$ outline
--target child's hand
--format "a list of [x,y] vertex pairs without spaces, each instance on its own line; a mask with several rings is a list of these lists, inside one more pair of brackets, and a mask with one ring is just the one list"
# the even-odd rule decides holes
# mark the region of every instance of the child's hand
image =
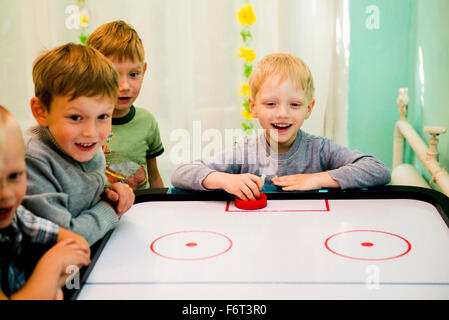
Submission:
[[273,184],[282,187],[282,190],[287,191],[291,191],[295,190],[302,191],[313,190],[317,190],[326,187],[332,188],[336,188],[340,187],[339,183],[335,180],[326,172],[319,172],[321,173],[305,174],[299,174],[277,177],[272,179]]
[[80,268],[83,266],[87,266],[90,262],[90,250],[89,246],[82,245],[74,239],[65,239],[57,243],[44,254],[39,261],[38,264],[43,265],[50,265],[56,267],[59,272],[59,279],[58,284],[60,288],[64,285],[67,278],[70,274],[67,274],[67,267],[74,265]]
[[52,247],[43,255],[41,259],[51,260],[55,265],[59,265],[64,268],[65,273],[65,267],[71,265],[75,265],[79,267],[88,265],[90,262],[90,246],[81,245],[77,240],[69,238],[58,242]]
[[[33,271],[22,288],[8,298],[18,300],[39,299],[37,300],[48,299],[63,299],[63,293],[61,289],[66,283],[69,276],[73,275],[73,269],[68,269],[69,266],[75,266],[78,268],[90,264],[90,249],[88,245],[83,245],[77,240],[71,238],[67,238],[58,242],[52,247],[44,253],[37,263]],[[8,297],[4,296],[0,288],[0,300]]]
[[114,183],[105,189],[105,200],[109,202],[115,209],[116,213],[119,217],[129,210],[134,203],[135,197],[134,193],[132,189],[128,184],[120,183]]
[[233,194],[238,197],[242,200],[257,200],[260,196],[260,191],[263,186],[263,182],[261,178],[255,175],[247,173],[245,174],[231,174],[219,172],[213,172],[209,174],[203,182],[204,187],[210,189],[217,189],[221,188],[228,192],[228,193]]
[[76,241],[81,246],[88,248],[90,252],[90,247],[88,243],[85,238],[64,228],[60,227],[59,226],[59,231],[58,235],[57,242],[63,241],[67,239],[72,239]]

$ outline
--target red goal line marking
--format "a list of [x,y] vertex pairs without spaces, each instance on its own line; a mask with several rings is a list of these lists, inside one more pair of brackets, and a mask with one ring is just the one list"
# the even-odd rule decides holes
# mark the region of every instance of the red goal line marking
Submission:
[[229,209],[231,201],[228,200],[226,206],[225,211],[228,212],[235,213],[239,213],[246,212],[244,213],[255,212],[271,212],[282,213],[303,212],[328,212],[330,211],[329,204],[327,199],[324,200],[326,209],[308,209],[284,210],[262,210],[264,209],[258,210],[231,210]]

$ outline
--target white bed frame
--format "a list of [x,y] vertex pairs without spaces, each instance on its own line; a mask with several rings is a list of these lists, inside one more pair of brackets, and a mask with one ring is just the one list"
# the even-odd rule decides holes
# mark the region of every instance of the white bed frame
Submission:
[[[393,150],[393,158],[392,185],[409,185],[430,188],[433,183],[437,185],[445,195],[449,196],[449,173],[442,167],[438,161],[438,153],[437,149],[438,141],[438,135],[446,133],[446,128],[442,127],[434,127],[428,126],[424,127],[424,132],[432,136],[429,141],[428,147],[406,118],[409,99],[408,94],[408,88],[400,88],[397,103],[399,110],[400,118],[396,123],[394,131]],[[428,171],[432,176],[430,182],[426,181],[413,165],[403,163],[404,143],[405,139]]]

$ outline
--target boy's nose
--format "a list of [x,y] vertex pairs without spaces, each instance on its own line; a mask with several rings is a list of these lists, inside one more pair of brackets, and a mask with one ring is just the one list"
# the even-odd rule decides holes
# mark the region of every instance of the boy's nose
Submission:
[[280,118],[285,117],[287,117],[289,112],[288,106],[282,104],[277,108],[276,109],[276,114],[275,112],[276,117]]
[[88,137],[94,137],[96,134],[96,128],[95,124],[91,123],[92,122],[88,122],[84,125],[83,130],[83,136]]
[[119,82],[119,91],[125,91],[129,89],[129,85],[127,80],[126,77],[120,77]]

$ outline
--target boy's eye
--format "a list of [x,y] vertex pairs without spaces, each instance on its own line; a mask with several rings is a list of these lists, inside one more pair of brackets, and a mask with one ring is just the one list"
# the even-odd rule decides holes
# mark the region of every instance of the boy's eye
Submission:
[[99,116],[98,119],[103,120],[105,120],[109,118],[111,116],[108,114],[103,114]]
[[23,174],[23,172],[15,172],[11,174],[7,177],[11,180],[16,180],[20,178]]
[[137,72],[132,72],[131,74],[130,72],[130,77],[134,78],[138,76],[140,74]]
[[74,121],[79,121],[81,120],[81,116],[77,115],[73,115],[69,116],[70,119]]

